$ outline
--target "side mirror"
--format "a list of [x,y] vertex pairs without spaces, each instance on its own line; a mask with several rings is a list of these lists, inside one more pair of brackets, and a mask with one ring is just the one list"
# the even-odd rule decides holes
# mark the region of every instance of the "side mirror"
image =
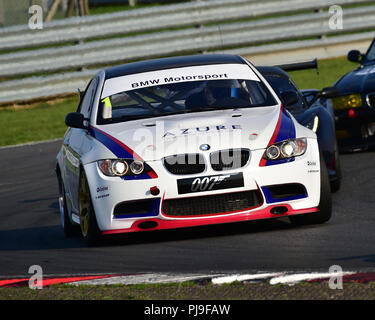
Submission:
[[290,106],[291,106],[297,103],[299,99],[299,98],[296,92],[292,91],[286,91],[281,93],[281,99],[285,107]]
[[327,88],[323,88],[319,93],[319,97],[327,98],[333,98],[339,95],[339,90],[335,87],[325,87]]
[[65,122],[68,127],[76,128],[87,129],[87,128],[84,124],[84,119],[85,121],[83,114],[77,112],[73,112],[66,115]]
[[360,51],[356,50],[352,50],[348,52],[347,59],[352,62],[359,63],[361,62],[362,58],[362,53],[361,55]]

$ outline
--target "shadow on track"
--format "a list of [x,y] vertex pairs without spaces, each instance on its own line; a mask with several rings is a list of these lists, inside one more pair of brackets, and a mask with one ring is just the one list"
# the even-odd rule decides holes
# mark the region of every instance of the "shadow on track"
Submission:
[[61,226],[45,226],[43,227],[37,227],[9,230],[0,230],[0,251],[18,251],[59,249],[72,248],[78,248],[85,247],[85,244],[78,238],[66,238],[63,233]]
[[232,236],[247,234],[282,231],[294,228],[290,223],[289,220],[273,219],[258,221],[249,221],[215,225],[194,227],[169,230],[149,231],[134,233],[106,236],[103,240],[101,246],[115,246],[132,245],[152,243],[175,242],[189,240],[210,238]]
[[[195,227],[171,230],[147,231],[137,233],[113,235],[103,237],[100,247],[121,246],[125,246],[141,244],[153,244],[173,241],[174,242],[188,240],[221,237],[245,234],[284,231],[293,228],[288,220],[276,219],[270,219],[272,220],[240,222],[217,225]],[[0,251],[18,251],[80,248],[87,247],[86,243],[83,241],[79,235],[69,238],[65,237],[60,225],[52,226],[38,227],[0,231]]]

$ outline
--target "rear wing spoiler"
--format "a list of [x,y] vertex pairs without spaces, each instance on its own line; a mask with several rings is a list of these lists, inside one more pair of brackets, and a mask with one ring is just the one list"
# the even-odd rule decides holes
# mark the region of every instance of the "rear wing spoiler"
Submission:
[[318,74],[319,70],[318,69],[318,61],[316,57],[314,60],[304,62],[287,64],[280,65],[276,65],[276,67],[278,67],[282,69],[287,72],[292,71],[302,70],[309,69],[316,69]]

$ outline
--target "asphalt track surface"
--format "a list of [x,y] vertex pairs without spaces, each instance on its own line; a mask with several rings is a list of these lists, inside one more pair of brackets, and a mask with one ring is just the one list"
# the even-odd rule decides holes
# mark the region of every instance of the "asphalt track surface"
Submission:
[[30,265],[40,265],[45,275],[111,273],[131,274],[145,272],[238,272],[277,271],[327,271],[331,265],[340,265],[344,270],[357,271],[375,271],[375,152],[367,152],[341,155],[343,174],[342,190],[333,195],[333,217],[327,224],[315,226],[293,227],[288,220],[270,220],[166,231],[154,231],[108,238],[101,247],[87,247],[80,237],[66,238],[61,230],[57,199],[58,195],[58,188],[54,171],[56,154],[62,142],[57,141],[32,145],[7,148],[0,148],[0,277],[27,275]]

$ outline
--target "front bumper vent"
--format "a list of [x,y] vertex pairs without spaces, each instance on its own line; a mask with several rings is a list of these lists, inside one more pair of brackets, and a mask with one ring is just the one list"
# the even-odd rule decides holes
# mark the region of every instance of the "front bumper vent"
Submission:
[[256,189],[255,191],[237,192],[234,193],[218,194],[207,196],[192,197],[173,199],[168,199],[163,202],[162,209],[164,215],[169,216],[189,216],[212,215],[226,214],[253,208],[259,206],[262,202],[262,197]]

